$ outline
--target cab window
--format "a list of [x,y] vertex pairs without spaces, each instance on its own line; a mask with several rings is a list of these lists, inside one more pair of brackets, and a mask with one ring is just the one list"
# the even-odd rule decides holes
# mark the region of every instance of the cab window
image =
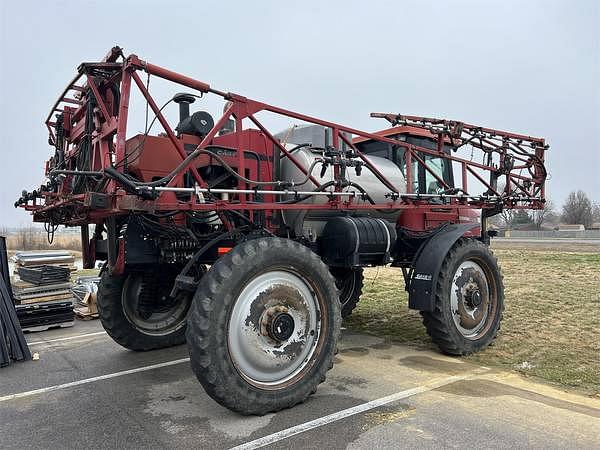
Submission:
[[[365,141],[357,145],[360,151],[366,154],[387,158],[399,166],[399,167],[406,178],[406,163],[403,147],[392,145],[388,143],[377,141]],[[412,165],[413,184],[412,189],[412,193],[431,194],[437,194],[443,192],[445,188],[436,178],[432,173],[427,170],[414,159]],[[454,186],[453,174],[451,161],[446,159],[421,153],[417,154],[436,175],[446,183],[450,187]],[[436,142],[427,138],[407,135],[389,136],[404,141],[410,144],[434,150],[436,149]],[[446,153],[450,153],[450,147],[446,145],[444,149]]]

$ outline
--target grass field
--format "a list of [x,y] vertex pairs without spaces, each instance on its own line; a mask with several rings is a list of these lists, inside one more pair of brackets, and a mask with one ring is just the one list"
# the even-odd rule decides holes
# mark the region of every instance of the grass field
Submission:
[[[467,359],[480,364],[510,369],[595,396],[600,396],[600,253],[583,253],[504,248],[495,250],[504,273],[505,293],[505,312],[500,333],[493,345]],[[402,276],[399,270],[388,268],[366,270],[364,292],[358,307],[345,322],[345,326],[353,330],[381,336],[391,341],[422,347],[435,348],[422,326],[419,313],[408,309]]]

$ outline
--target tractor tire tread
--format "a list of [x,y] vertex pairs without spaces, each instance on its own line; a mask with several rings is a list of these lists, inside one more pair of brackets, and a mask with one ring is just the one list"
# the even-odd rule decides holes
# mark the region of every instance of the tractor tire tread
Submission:
[[[434,311],[420,311],[427,333],[444,354],[456,356],[465,356],[481,350],[491,343],[497,337],[503,317],[504,307],[504,289],[502,272],[496,257],[486,244],[476,239],[463,237],[457,241],[446,255],[439,274],[435,288],[435,296]],[[469,245],[474,249],[488,254],[499,275],[498,280],[498,302],[500,306],[498,321],[485,340],[467,341],[459,338],[452,328],[454,324],[449,322],[443,311],[444,305],[450,295],[448,281],[453,278],[452,268],[458,253],[464,251]]]
[[[349,269],[353,272],[352,276],[354,276],[355,287],[346,300],[340,298],[341,304],[341,313],[342,319],[344,319],[351,315],[351,314],[358,304],[361,296],[364,283],[364,271],[362,267],[355,269]],[[336,267],[329,270],[331,270],[334,277],[336,281],[343,277],[343,275],[336,275]],[[342,293],[344,289],[340,289],[340,293]]]
[[[297,382],[289,390],[261,390],[247,382],[237,371],[230,357],[224,357],[228,351],[227,342],[228,312],[233,305],[235,298],[231,291],[232,284],[241,279],[248,273],[248,267],[258,267],[265,262],[260,259],[266,254],[292,255],[296,260],[300,258],[310,262],[311,266],[320,272],[320,276],[329,281],[329,285],[335,290],[335,282],[327,267],[316,254],[306,247],[291,240],[279,238],[258,238],[241,244],[219,259],[202,279],[195,296],[188,319],[187,338],[192,369],[208,395],[227,408],[245,415],[261,415],[282,410],[303,402],[317,389],[317,385],[325,381],[326,372],[332,367],[334,349],[340,334],[341,322],[338,302],[330,302],[333,315],[333,335],[323,345],[331,349],[327,352],[323,349],[324,359],[315,363],[316,372]],[[337,290],[328,293],[336,298]]]

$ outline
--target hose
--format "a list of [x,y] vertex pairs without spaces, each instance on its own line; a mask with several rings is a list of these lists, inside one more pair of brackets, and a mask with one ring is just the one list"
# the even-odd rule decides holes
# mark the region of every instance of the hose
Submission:
[[263,181],[251,180],[241,175],[221,158],[219,155],[207,149],[202,149],[198,148],[191,153],[172,171],[167,175],[160,179],[152,182],[141,182],[132,180],[122,173],[117,171],[114,167],[108,167],[104,169],[104,174],[118,181],[127,187],[135,191],[138,186],[158,187],[167,183],[184,170],[189,163],[191,161],[201,154],[207,154],[215,159],[229,172],[236,178],[244,182],[255,185],[261,185],[282,186],[286,185],[297,186],[303,185],[310,180],[313,171],[316,165],[323,162],[316,159],[310,166],[304,179],[298,182],[294,181],[289,182],[277,181]]
[[63,170],[55,169],[50,172],[49,175],[50,178],[53,178],[58,175],[62,174],[67,175],[72,175],[88,177],[102,177],[104,176],[103,172],[98,171],[72,170]]
[[270,186],[282,186],[286,185],[295,186],[299,186],[307,183],[310,179],[313,171],[317,164],[322,163],[322,161],[318,160],[313,161],[313,162],[307,171],[307,174],[303,180],[299,181],[265,181],[251,180],[241,175],[221,158],[219,155],[206,149],[197,149],[202,153],[207,154],[214,158],[229,172],[236,178],[248,184]]

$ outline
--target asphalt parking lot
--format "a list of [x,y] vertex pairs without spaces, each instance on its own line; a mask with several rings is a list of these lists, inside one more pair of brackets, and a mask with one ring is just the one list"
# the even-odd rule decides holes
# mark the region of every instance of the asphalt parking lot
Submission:
[[261,417],[243,417],[222,408],[207,396],[191,372],[185,346],[144,353],[129,352],[116,344],[103,332],[99,321],[76,322],[76,327],[26,335],[33,351],[39,352],[40,360],[14,364],[0,371],[0,423],[2,448],[233,448],[349,448],[353,449],[380,448],[600,448],[600,400],[572,394],[526,380],[517,375],[476,366],[435,353],[385,343],[381,339],[344,332],[335,366],[316,394],[305,403],[294,408]]

